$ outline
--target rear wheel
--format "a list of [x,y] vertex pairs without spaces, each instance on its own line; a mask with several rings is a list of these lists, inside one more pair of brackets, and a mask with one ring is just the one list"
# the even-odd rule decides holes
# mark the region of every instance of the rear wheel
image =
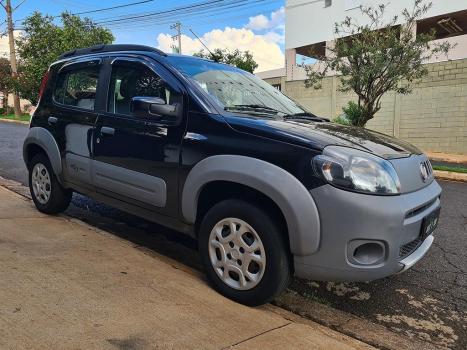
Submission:
[[49,160],[44,154],[40,153],[32,158],[29,168],[29,185],[32,198],[38,210],[47,214],[56,214],[65,210],[69,205],[72,195],[72,191],[62,187],[58,181],[54,173]]
[[203,220],[200,228],[199,243],[200,254],[209,280],[220,293],[240,303],[253,306],[268,302],[283,291],[287,287],[291,275],[287,245],[277,223],[266,213],[258,207],[244,201],[231,199],[223,201],[217,204],[210,209]]

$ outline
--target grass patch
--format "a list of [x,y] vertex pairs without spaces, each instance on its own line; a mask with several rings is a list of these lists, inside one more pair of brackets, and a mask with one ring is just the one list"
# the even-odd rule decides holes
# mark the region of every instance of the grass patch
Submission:
[[30,120],[30,115],[28,114],[24,114],[19,117],[17,117],[13,114],[9,114],[7,115],[0,115],[0,119],[3,119],[16,120],[29,122]]
[[434,165],[432,166],[434,170],[445,171],[461,173],[467,173],[467,169],[466,167],[458,166],[437,165]]

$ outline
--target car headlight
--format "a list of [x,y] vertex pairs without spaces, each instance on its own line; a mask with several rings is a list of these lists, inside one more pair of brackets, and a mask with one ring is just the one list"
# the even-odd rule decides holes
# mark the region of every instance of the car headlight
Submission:
[[323,178],[330,184],[340,188],[363,193],[383,195],[395,195],[400,193],[400,182],[397,174],[393,166],[389,161],[366,152],[361,151],[351,148],[339,146],[326,146],[322,155],[315,156],[313,159],[313,164],[316,174]]

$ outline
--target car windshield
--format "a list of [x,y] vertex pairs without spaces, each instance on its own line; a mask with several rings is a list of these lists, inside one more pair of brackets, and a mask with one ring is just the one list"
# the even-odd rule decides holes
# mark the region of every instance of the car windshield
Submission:
[[208,60],[182,56],[168,56],[167,59],[172,65],[197,84],[206,92],[224,109],[232,112],[249,114],[253,113],[266,116],[276,116],[313,115],[284,95],[277,89],[252,74],[228,65],[216,63]]

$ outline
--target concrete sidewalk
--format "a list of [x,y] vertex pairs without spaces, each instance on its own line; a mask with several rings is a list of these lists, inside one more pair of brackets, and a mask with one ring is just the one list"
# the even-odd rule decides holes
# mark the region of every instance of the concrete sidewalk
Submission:
[[75,220],[63,216],[53,217],[43,215],[36,211],[31,201],[0,186],[0,349],[224,349],[372,349],[368,345],[270,305],[257,308],[245,307],[224,298],[211,289],[200,274],[176,262],[155,254],[148,255],[132,246],[129,242]]
[[426,152],[430,160],[436,162],[442,162],[449,163],[455,165],[463,165],[467,166],[467,155],[452,154],[448,154],[435,152]]

